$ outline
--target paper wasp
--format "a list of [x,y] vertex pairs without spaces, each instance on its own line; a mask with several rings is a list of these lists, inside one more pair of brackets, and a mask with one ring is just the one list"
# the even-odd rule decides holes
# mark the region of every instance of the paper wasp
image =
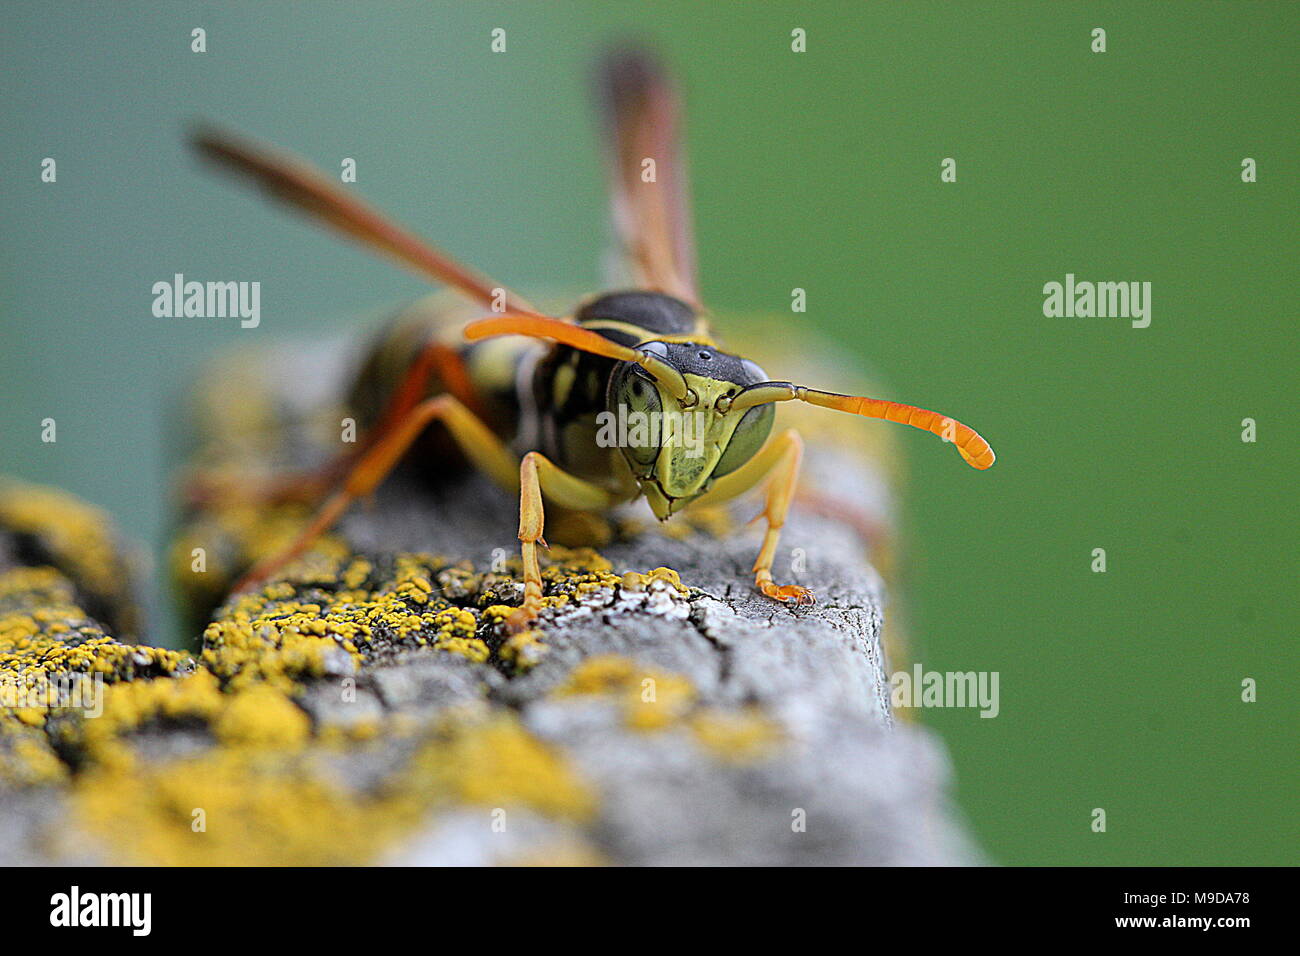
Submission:
[[[992,465],[995,453],[974,430],[950,418],[909,405],[827,392],[769,378],[755,363],[719,348],[698,301],[684,174],[677,143],[678,106],[673,91],[651,59],[635,53],[611,57],[600,76],[610,124],[613,217],[624,263],[636,288],[590,298],[567,319],[542,315],[517,294],[474,272],[396,225],[302,162],[223,133],[200,131],[193,141],[202,156],[251,179],[278,200],[450,287],[492,314],[465,324],[425,317],[413,328],[399,324],[377,346],[358,379],[354,400],[368,408],[366,439],[331,470],[338,479],[314,518],[289,547],[257,563],[236,586],[237,591],[267,580],[330,528],[356,499],[369,495],[429,426],[441,427],[470,462],[521,496],[519,529],[525,584],[523,603],[507,623],[514,631],[529,626],[544,603],[537,547],[543,545],[544,500],[579,511],[599,511],[644,496],[660,521],[697,502],[717,503],[740,495],[767,478],[764,540],[753,566],[755,585],[767,597],[796,605],[813,602],[808,588],[773,581],[772,562],[798,476],[803,442],[792,428],[771,438],[776,402],[791,400],[925,429],[952,442],[968,464],[980,470]],[[652,439],[603,448],[597,441],[597,416],[620,408],[646,413],[682,412],[697,415],[703,441],[688,450],[673,429],[660,429]],[[402,371],[384,381],[378,370],[395,366]]]

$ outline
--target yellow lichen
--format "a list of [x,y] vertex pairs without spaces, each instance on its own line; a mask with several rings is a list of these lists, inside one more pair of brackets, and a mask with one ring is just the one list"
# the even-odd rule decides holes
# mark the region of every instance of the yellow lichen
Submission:
[[439,637],[434,644],[435,648],[460,655],[478,663],[485,662],[489,657],[491,652],[485,642],[474,638],[454,637]]
[[75,580],[97,595],[109,597],[119,594],[124,570],[113,541],[110,521],[104,512],[66,493],[38,486],[6,481],[0,487],[0,526],[40,538],[57,561]]
[[199,670],[182,678],[131,681],[109,686],[104,691],[102,715],[60,725],[56,730],[62,742],[82,753],[85,760],[100,767],[110,767],[129,772],[135,767],[135,756],[129,741],[130,735],[153,722],[177,724],[186,723],[206,725],[220,713],[227,701],[211,673]]
[[617,655],[602,655],[587,659],[578,665],[555,692],[556,696],[589,695],[613,695],[618,701],[628,726],[638,730],[650,731],[663,729],[671,725],[688,712],[694,703],[696,695],[693,685],[682,675],[646,667],[629,658]]
[[232,696],[215,724],[215,731],[219,739],[227,744],[244,744],[268,747],[292,748],[304,743],[310,735],[310,722],[306,714],[284,694],[267,685],[257,685]]
[[121,862],[158,865],[334,865],[363,863],[420,819],[420,801],[405,795],[386,800],[357,798],[317,768],[308,756],[221,746],[197,756],[131,770],[97,767],[79,779],[74,790],[75,818]]
[[176,651],[124,644],[110,638],[76,605],[72,583],[53,567],[19,568],[0,574],[0,755],[0,778],[12,784],[30,785],[62,778],[66,772],[43,734],[36,736],[29,732],[44,729],[54,715],[93,713],[107,706],[107,700],[114,689],[130,694],[132,688],[149,686],[144,676],[181,673],[191,665],[187,656]]
[[645,590],[653,582],[662,582],[667,584],[679,593],[684,595],[689,594],[689,589],[682,584],[678,574],[675,570],[664,567],[659,567],[647,573],[629,572],[624,573],[621,582],[624,589],[637,591]]
[[528,671],[538,663],[548,650],[548,646],[542,641],[540,632],[536,630],[528,630],[509,636],[502,644],[499,651],[502,660],[512,666],[515,672],[520,673]]
[[639,731],[661,731],[685,723],[699,743],[718,759],[733,763],[743,763],[762,758],[779,743],[781,736],[779,725],[755,707],[734,711],[698,706],[695,688],[684,676],[645,666],[630,658],[618,655],[602,655],[587,659],[579,664],[553,693],[557,696],[593,695],[610,697],[618,701],[626,726]]
[[[364,862],[375,859],[433,812],[458,806],[519,808],[569,822],[588,822],[597,810],[597,797],[561,753],[532,736],[514,713],[493,712],[481,704],[431,718],[406,714],[315,726],[301,705],[314,682],[356,673],[371,662],[388,660],[395,648],[427,647],[519,673],[534,665],[547,649],[538,630],[509,636],[503,625],[519,592],[519,559],[489,574],[422,553],[370,559],[353,553],[340,538],[327,535],[267,586],[229,599],[206,628],[198,667],[181,653],[114,642],[77,607],[73,585],[53,568],[19,570],[0,576],[0,672],[33,687],[68,674],[103,677],[102,714],[54,716],[42,707],[12,707],[0,716],[0,779],[21,785],[67,783],[78,827],[98,840],[116,862],[177,864],[311,864]],[[301,504],[247,505],[231,499],[195,514],[172,556],[191,593],[218,600],[234,574],[296,533],[306,512]],[[681,721],[694,705],[695,691],[683,677],[624,662],[595,662],[574,677],[575,692],[616,692],[629,726],[650,731]],[[560,606],[624,587],[636,589],[658,582],[685,592],[675,572],[664,568],[622,579],[596,551],[554,547],[543,570],[547,605]],[[380,747],[386,754],[401,737],[410,758],[355,791],[338,772],[338,757]],[[600,862],[593,850],[576,842],[558,844],[536,856],[536,862]],[[175,752],[155,746],[161,733],[183,743]],[[204,548],[202,563],[194,565],[193,549]]]
[[0,724],[0,781],[19,787],[61,784],[69,778],[68,769],[51,747],[44,733],[32,730],[23,731],[11,724],[7,726]]
[[756,708],[751,707],[740,711],[727,711],[711,708],[697,710],[688,720],[697,741],[716,758],[728,763],[743,764],[762,759],[776,747],[782,736],[778,725]]
[[406,765],[376,788],[361,792],[349,790],[307,749],[282,747],[283,741],[264,735],[243,736],[202,754],[151,766],[98,765],[78,779],[74,792],[78,821],[117,856],[131,862],[170,865],[319,865],[366,862],[376,858],[439,807],[467,804],[491,808],[519,807],[565,820],[584,821],[595,811],[595,798],[563,759],[527,733],[511,714],[483,719],[460,714],[445,720]]
[[[214,605],[224,597],[236,576],[258,559],[278,552],[292,543],[312,514],[312,506],[299,502],[286,502],[264,507],[238,499],[203,511],[177,533],[168,552],[172,579],[191,602],[206,609]],[[301,582],[333,583],[342,572],[352,577],[359,574],[346,543],[338,535],[326,534],[313,543],[312,547],[291,566],[294,579]]]
[[673,724],[690,710],[696,699],[695,687],[685,678],[671,673],[655,673],[642,677],[637,687],[624,697],[624,711],[628,725],[637,730],[650,731],[663,729]]
[[578,664],[554,693],[558,696],[607,693],[623,691],[628,687],[637,673],[641,670],[640,665],[630,658],[618,655],[600,655],[587,658]]
[[512,714],[497,714],[477,722],[468,722],[458,714],[445,719],[438,736],[415,757],[407,779],[461,802],[489,807],[523,806],[559,818],[586,820],[595,812],[595,797],[562,757],[529,734]]
[[327,575],[318,567],[316,581],[324,590],[312,590],[313,599],[307,602],[297,597],[305,584],[299,580],[277,582],[233,600],[205,630],[202,661],[218,675],[235,686],[268,680],[287,693],[302,679],[321,677],[332,670],[354,670],[373,652],[391,643],[428,646],[484,663],[491,657],[491,648],[479,636],[481,621],[473,609],[455,606],[439,595],[432,581],[438,561],[428,555],[399,554],[395,559],[395,577],[371,591],[359,586],[373,571],[365,559],[341,558],[333,574]]

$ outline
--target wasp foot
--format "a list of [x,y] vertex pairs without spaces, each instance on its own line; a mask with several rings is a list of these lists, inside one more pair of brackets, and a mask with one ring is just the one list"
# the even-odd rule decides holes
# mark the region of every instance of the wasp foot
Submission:
[[542,607],[525,602],[505,619],[506,629],[511,635],[520,634],[532,628]]
[[757,588],[767,597],[780,602],[794,606],[810,606],[815,604],[815,597],[812,590],[800,585],[778,585],[767,575],[757,574],[755,583]]

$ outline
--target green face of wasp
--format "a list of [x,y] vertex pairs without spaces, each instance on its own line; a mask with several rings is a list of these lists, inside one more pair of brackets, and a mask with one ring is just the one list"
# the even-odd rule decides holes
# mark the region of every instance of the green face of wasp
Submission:
[[622,450],[656,516],[662,521],[708,490],[713,480],[739,468],[759,451],[769,435],[775,415],[774,405],[767,404],[733,412],[729,408],[730,399],[745,386],[767,379],[756,363],[694,343],[650,342],[639,347],[663,356],[682,373],[694,399],[686,408],[652,377],[633,363],[621,363],[612,375],[608,395],[609,422],[617,429],[611,435]]

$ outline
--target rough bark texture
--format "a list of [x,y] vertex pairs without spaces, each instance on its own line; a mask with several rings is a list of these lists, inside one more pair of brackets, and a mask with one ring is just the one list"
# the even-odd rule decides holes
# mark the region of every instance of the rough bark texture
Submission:
[[[882,633],[885,593],[858,533],[840,522],[797,508],[786,529],[777,576],[816,586],[818,605],[797,611],[778,607],[753,593],[749,571],[759,540],[757,527],[718,537],[700,527],[683,537],[624,532],[600,551],[613,573],[592,556],[562,552],[547,593],[570,595],[566,603],[547,611],[537,633],[511,643],[498,626],[499,606],[518,598],[513,576],[482,571],[513,551],[517,502],[482,479],[470,478],[433,491],[407,473],[386,486],[371,509],[355,508],[332,543],[275,591],[221,608],[194,663],[168,652],[139,650],[127,667],[105,647],[59,666],[105,672],[103,717],[51,708],[20,721],[11,707],[0,725],[0,862],[381,862],[439,864],[602,862],[620,864],[959,864],[977,861],[947,802],[947,761],[934,736],[891,717]],[[20,637],[59,641],[58,620],[77,616],[35,587],[12,547],[0,642],[11,673],[34,671]],[[181,565],[199,540],[213,564],[190,594],[216,593],[250,544],[249,525],[208,512],[191,517],[177,543]],[[822,443],[811,447],[807,466],[814,481],[879,505],[883,482],[855,455]],[[273,440],[276,455],[309,440],[292,431]],[[638,579],[620,576],[661,567],[678,572]],[[255,368],[249,381],[281,380]],[[258,530],[276,517],[255,515]]]
[[[787,542],[814,555],[805,578],[817,581],[819,604],[797,612],[774,606],[751,590],[749,570],[757,544],[756,532],[720,540],[701,534],[680,542],[655,536],[603,550],[617,569],[671,567],[693,588],[688,598],[664,588],[648,613],[639,594],[556,613],[543,630],[549,651],[527,675],[489,682],[492,704],[516,708],[529,731],[569,755],[600,794],[601,811],[592,832],[601,853],[618,862],[775,864],[818,863],[939,864],[970,859],[945,806],[946,760],[932,736],[890,718],[881,637],[883,595],[880,580],[863,560],[862,542],[843,525],[804,514],[789,523]],[[687,679],[696,691],[698,708],[770,721],[781,743],[735,753],[702,745],[687,722],[655,732],[637,729],[620,717],[621,701],[551,694],[582,661],[613,654]],[[481,821],[472,818],[428,832],[402,859],[411,862],[436,862],[464,857],[490,860],[500,844]],[[409,498],[391,512],[355,519],[381,541],[398,530],[437,527],[439,519]],[[382,687],[403,686],[405,701],[427,695],[408,691],[418,682],[458,686],[435,660],[410,673],[385,673]],[[509,541],[510,522],[481,517],[471,525],[481,541]],[[793,826],[802,814],[807,830]]]

